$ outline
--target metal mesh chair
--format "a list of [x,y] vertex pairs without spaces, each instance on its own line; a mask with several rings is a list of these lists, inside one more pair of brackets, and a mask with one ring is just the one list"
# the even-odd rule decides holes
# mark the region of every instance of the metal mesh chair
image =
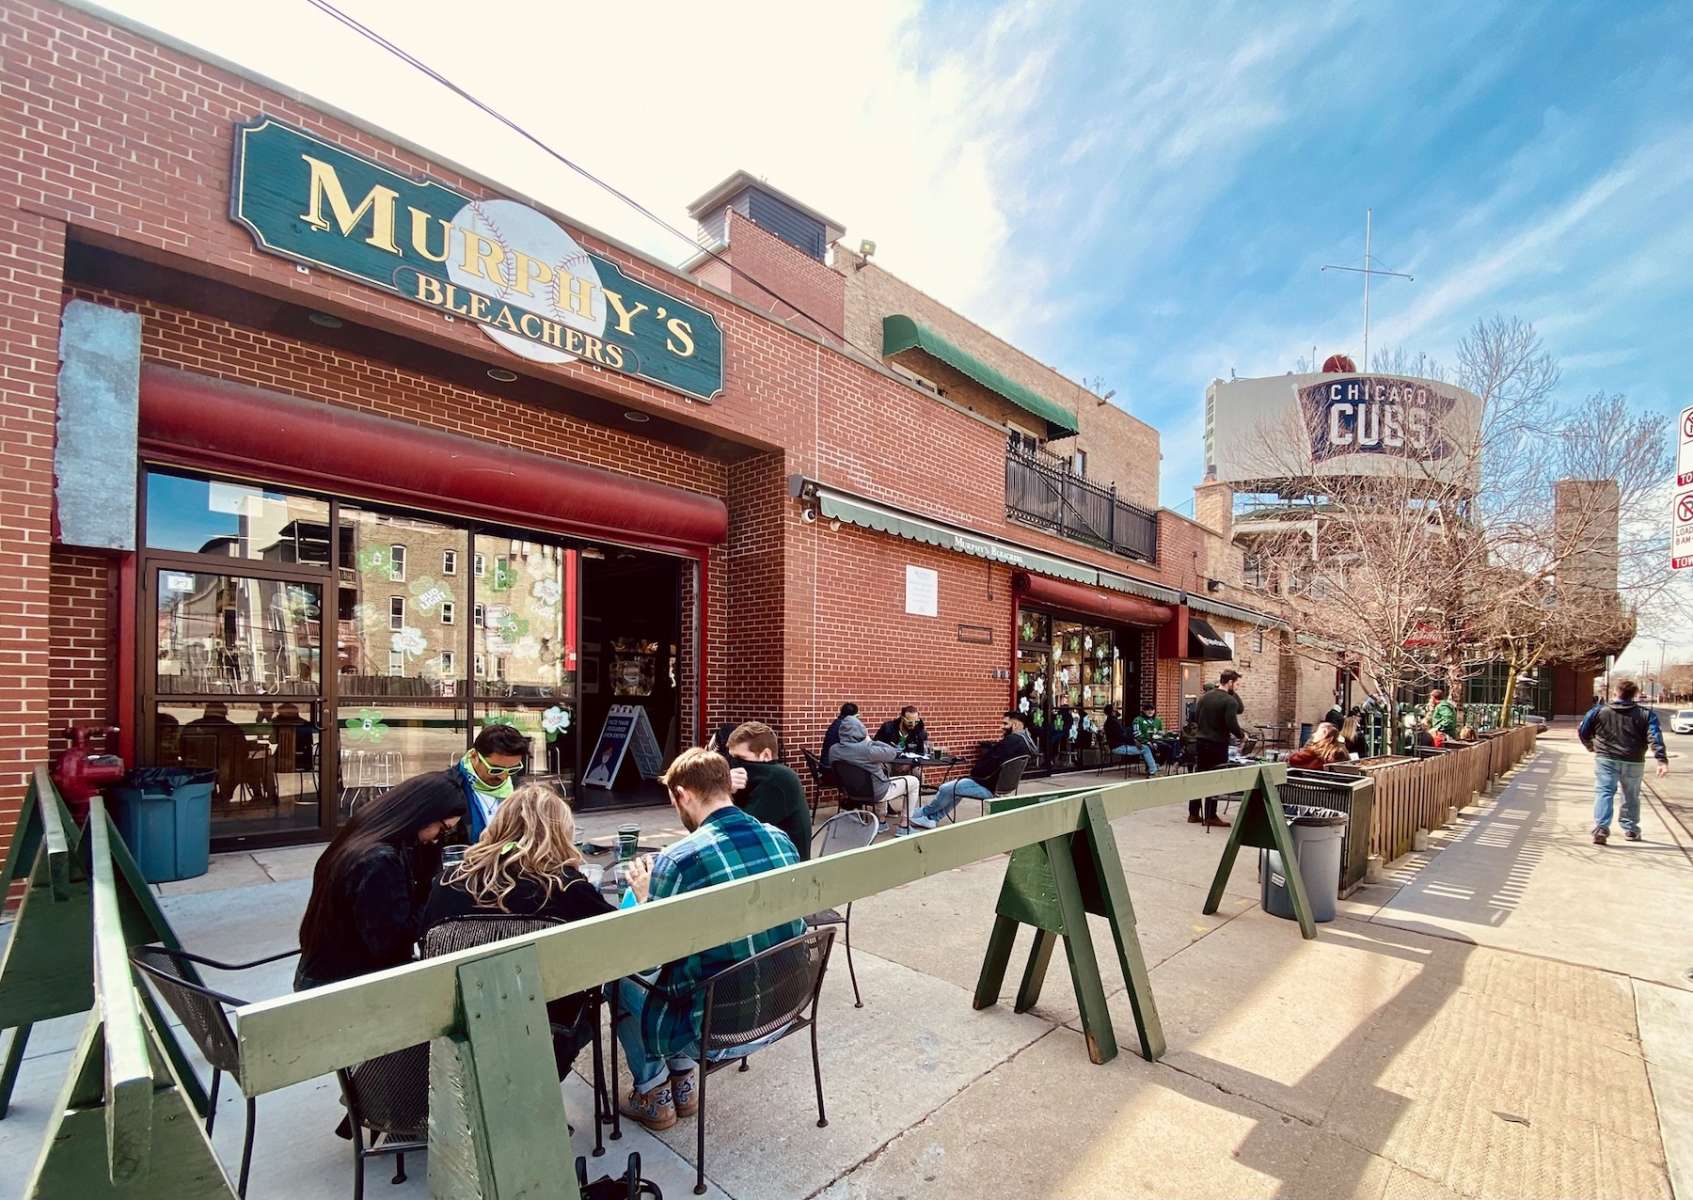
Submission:
[[808,769],[808,773],[813,785],[811,805],[811,814],[814,822],[818,804],[824,790],[839,790],[839,786],[829,770],[823,766],[818,756],[807,750],[802,750],[802,754]]
[[[192,964],[228,972],[240,971],[299,955],[298,948],[245,963],[226,963],[155,943],[133,947],[130,952],[131,963],[149,980],[165,1004],[182,1020],[184,1028],[212,1069],[205,1128],[209,1136],[214,1126],[221,1077],[227,1073],[239,1084],[243,1069],[235,1030],[224,1007],[239,1008],[247,1002],[212,989],[197,980]],[[245,1196],[250,1170],[256,1115],[256,1099],[246,1098],[246,1121],[238,1180],[238,1195]]]
[[[833,853],[860,848],[874,844],[879,825],[873,814],[863,809],[840,813],[826,821],[813,837],[813,857],[824,857]],[[843,914],[835,909],[826,909],[805,918],[808,928],[838,925],[843,928],[847,961],[857,1009],[863,1007],[852,958],[850,935],[851,901]]]
[[[548,1004],[549,1018],[568,1017],[549,1020],[561,1081],[585,1042],[592,1045],[592,1057],[595,1142],[593,1156],[604,1155],[603,1125],[609,1118],[612,1101],[605,1074],[599,1022],[604,994],[596,988]],[[564,923],[550,918],[497,913],[478,913],[451,918],[434,925],[424,934],[423,957],[429,958],[486,945],[500,940],[556,927]]]
[[[365,1159],[391,1153],[396,1157],[395,1185],[406,1181],[405,1153],[427,1149],[429,1082],[429,1044],[425,1042],[336,1071],[348,1112],[354,1151],[354,1200],[363,1200]],[[372,1135],[367,1149],[364,1136],[367,1130]]]
[[[1000,767],[991,790],[994,798],[1014,795],[1020,786],[1022,778],[1030,760],[1029,756],[1018,756],[1005,761]],[[985,816],[989,799],[983,798],[980,802],[981,813]]]
[[837,762],[832,768],[838,781],[842,795],[841,809],[875,809],[877,802],[875,792],[874,776],[866,769],[853,763]]

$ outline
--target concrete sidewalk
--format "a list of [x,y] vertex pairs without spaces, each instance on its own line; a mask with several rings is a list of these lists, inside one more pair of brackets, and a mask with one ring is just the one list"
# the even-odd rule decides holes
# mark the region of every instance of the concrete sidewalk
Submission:
[[[1470,809],[1425,852],[1391,865],[1389,883],[1360,890],[1313,943],[1258,909],[1254,856],[1242,854],[1218,915],[1199,913],[1223,841],[1170,808],[1137,814],[1115,826],[1170,1051],[1157,1065],[1125,1052],[1103,1068],[1088,1064],[1061,954],[1039,1004],[1027,1015],[1010,1012],[1013,969],[1000,1007],[975,1013],[969,1005],[1004,861],[976,864],[855,904],[853,949],[866,1007],[854,1010],[843,960],[833,962],[820,1021],[829,1128],[815,1128],[807,1047],[797,1038],[755,1056],[750,1072],[714,1076],[707,1164],[713,1195],[745,1200],[1031,1197],[1372,1197],[1672,1197],[1693,1200],[1693,1054],[1688,1048],[1693,999],[1687,913],[1693,913],[1693,867],[1657,807],[1647,807],[1645,843],[1586,844],[1591,767],[1566,731],[1554,730],[1499,794]],[[252,1197],[341,1197],[350,1191],[350,1151],[330,1133],[340,1113],[331,1079],[261,1098]],[[163,899],[185,940],[215,954],[290,945],[308,885],[300,865],[284,857],[266,871],[294,878]],[[0,1198],[19,1195],[60,1079],[73,1024],[37,1032],[11,1118],[0,1124]],[[637,1148],[668,1196],[691,1194],[694,1124],[685,1120],[660,1138],[631,1132],[596,1167]],[[407,1183],[393,1188],[381,1162],[368,1168],[372,1197],[422,1197],[428,1190],[418,1160]],[[215,1140],[227,1164],[236,1161],[241,1130],[238,1103],[226,1097]],[[1105,968],[1119,1039],[1132,1045],[1132,1019],[1113,964]],[[586,1087],[573,1078],[565,1093],[582,1152]],[[239,984],[256,997],[286,989],[286,968]],[[1094,939],[1103,965],[1115,962],[1102,922]],[[1677,794],[1693,801],[1693,779],[1671,775]]]

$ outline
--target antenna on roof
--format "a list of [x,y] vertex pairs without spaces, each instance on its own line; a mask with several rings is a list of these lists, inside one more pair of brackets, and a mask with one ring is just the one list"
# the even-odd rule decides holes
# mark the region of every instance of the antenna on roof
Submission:
[[1363,299],[1363,369],[1366,373],[1370,370],[1368,348],[1370,303],[1370,278],[1374,275],[1392,276],[1414,282],[1414,275],[1386,270],[1377,270],[1372,267],[1371,236],[1373,209],[1367,207],[1364,264],[1362,268],[1339,265],[1325,265],[1320,269],[1324,272],[1331,269],[1359,273],[1364,276]]

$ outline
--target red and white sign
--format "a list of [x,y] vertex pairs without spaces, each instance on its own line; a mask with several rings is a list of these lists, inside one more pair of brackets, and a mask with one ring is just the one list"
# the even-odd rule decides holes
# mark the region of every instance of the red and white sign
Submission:
[[1676,484],[1678,488],[1693,485],[1693,406],[1689,406],[1681,411],[1678,427],[1677,477]]
[[1671,566],[1673,570],[1693,569],[1693,489],[1679,490],[1672,504],[1672,533]]

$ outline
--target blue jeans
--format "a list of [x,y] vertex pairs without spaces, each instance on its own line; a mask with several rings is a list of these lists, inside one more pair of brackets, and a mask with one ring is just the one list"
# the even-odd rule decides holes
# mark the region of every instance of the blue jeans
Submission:
[[1158,767],[1150,744],[1127,744],[1112,748],[1112,754],[1117,757],[1128,758],[1138,754],[1144,760],[1147,776],[1156,775]]
[[1599,756],[1595,760],[1594,828],[1610,829],[1612,819],[1614,795],[1620,783],[1622,793],[1620,824],[1625,832],[1637,832],[1641,789],[1646,763],[1620,760]]
[[[636,1091],[646,1093],[671,1076],[692,1072],[697,1066],[698,1043],[691,1045],[686,1053],[667,1056],[651,1055],[641,1038],[641,1011],[648,994],[646,990],[626,977],[606,986],[607,998],[613,998],[614,989],[619,1015],[615,1032],[629,1067]],[[734,1048],[714,1052],[709,1056],[712,1063],[744,1057],[772,1042],[785,1030],[786,1025],[767,1036]],[[650,981],[657,976],[655,972],[642,977]]]
[[992,790],[968,777],[942,784],[932,800],[919,811],[928,819],[938,821],[952,812],[961,800],[967,798],[985,801],[993,798]]

